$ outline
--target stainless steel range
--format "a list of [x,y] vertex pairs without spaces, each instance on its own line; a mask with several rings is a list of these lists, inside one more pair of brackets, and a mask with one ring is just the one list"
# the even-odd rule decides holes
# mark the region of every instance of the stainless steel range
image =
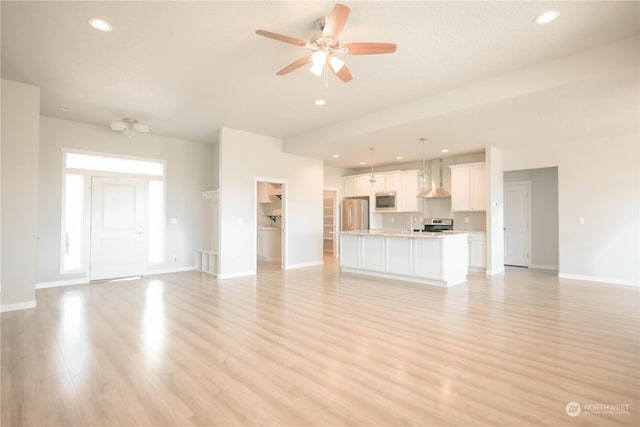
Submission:
[[453,230],[453,219],[449,218],[425,218],[423,222],[424,226],[423,230],[416,230],[414,231],[433,232],[437,232],[448,231]]

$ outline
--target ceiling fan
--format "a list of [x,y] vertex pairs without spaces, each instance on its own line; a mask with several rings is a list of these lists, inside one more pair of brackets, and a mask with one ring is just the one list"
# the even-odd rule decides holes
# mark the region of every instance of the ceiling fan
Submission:
[[130,137],[130,138],[134,136],[138,133],[149,133],[149,126],[145,124],[141,123],[134,119],[128,118],[123,119],[110,122],[110,128],[115,131],[122,131],[124,135]]
[[392,43],[348,43],[342,44],[339,39],[347,21],[350,10],[346,5],[336,4],[328,17],[319,18],[314,24],[319,31],[313,34],[308,42],[300,39],[259,29],[256,34],[301,47],[310,50],[310,54],[288,65],[275,74],[284,75],[312,62],[310,71],[319,76],[328,69],[344,82],[352,80],[351,73],[343,61],[336,56],[340,54],[351,55],[363,55],[393,53],[396,49],[396,45]]

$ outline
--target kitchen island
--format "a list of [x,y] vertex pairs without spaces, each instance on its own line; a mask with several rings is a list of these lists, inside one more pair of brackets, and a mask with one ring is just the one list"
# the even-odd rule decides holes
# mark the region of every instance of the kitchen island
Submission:
[[362,231],[348,231],[340,232],[340,265],[343,272],[362,274],[439,286],[448,287],[465,282],[468,271],[468,247],[467,232],[413,232],[401,230],[364,230]]

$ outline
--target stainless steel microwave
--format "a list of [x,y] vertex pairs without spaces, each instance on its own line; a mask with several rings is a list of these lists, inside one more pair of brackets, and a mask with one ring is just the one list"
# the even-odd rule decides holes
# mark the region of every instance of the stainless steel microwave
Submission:
[[383,193],[375,193],[375,211],[395,211],[397,208],[397,192],[385,192]]

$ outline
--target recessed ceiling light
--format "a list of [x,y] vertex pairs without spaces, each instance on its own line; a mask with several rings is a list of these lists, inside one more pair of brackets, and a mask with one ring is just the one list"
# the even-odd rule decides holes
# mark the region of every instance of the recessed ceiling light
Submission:
[[72,107],[67,105],[62,105],[62,103],[59,107],[59,111],[66,112],[70,112],[72,109]]
[[363,161],[363,162],[358,163],[361,165],[366,165],[367,163]]
[[402,156],[398,156],[394,159],[398,160],[402,160],[404,158]]
[[446,149],[441,149],[442,154],[443,153],[446,153],[450,150]]
[[112,26],[107,21],[97,18],[93,18],[88,21],[91,26],[96,29],[101,31],[108,32],[112,30]]
[[341,156],[338,154],[333,154],[332,157],[334,158],[338,158]]
[[326,101],[322,99],[318,99],[314,101],[315,105],[320,106],[322,106],[326,104]]
[[538,24],[546,24],[551,22],[558,18],[558,17],[560,13],[557,11],[548,11],[544,13],[535,18],[534,22]]

